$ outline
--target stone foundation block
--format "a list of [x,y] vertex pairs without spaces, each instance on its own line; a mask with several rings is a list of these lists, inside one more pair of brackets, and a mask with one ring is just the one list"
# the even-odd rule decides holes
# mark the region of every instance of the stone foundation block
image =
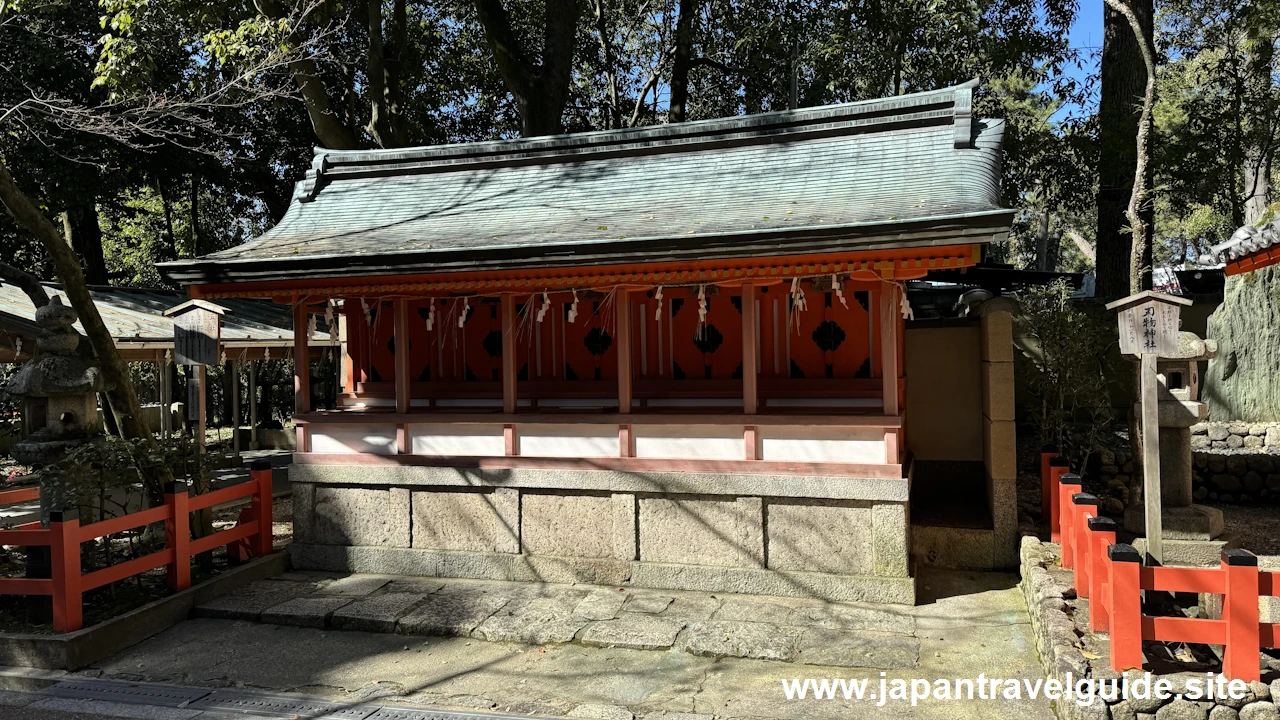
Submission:
[[878,576],[907,577],[909,573],[909,541],[905,505],[893,503],[882,503],[874,505],[872,513],[872,528],[874,548],[874,574]]
[[613,558],[630,561],[638,559],[637,505],[635,494],[612,494],[613,523]]
[[518,516],[513,525],[511,515],[518,515],[518,511],[500,512],[498,505],[510,502],[510,498],[496,493],[416,491],[412,493],[413,531],[412,547],[419,548],[476,552],[509,552],[518,546]]
[[304,496],[309,494],[310,508],[295,508],[295,513],[305,517],[309,515],[311,521],[302,525],[299,541],[331,545],[356,545],[390,547],[410,547],[410,491],[402,488],[378,489],[316,486],[310,491],[303,491]]
[[759,497],[741,497],[734,499],[674,499],[644,498],[639,501],[640,556],[642,561],[734,567],[762,567],[764,563],[763,504]]
[[874,562],[872,509],[869,503],[851,503],[836,501],[797,500],[793,501],[770,501],[767,506],[769,551],[768,566],[773,569],[850,574],[869,574],[873,572]]
[[921,564],[959,569],[991,569],[994,556],[993,532],[989,530],[932,526],[912,526],[912,552]]
[[532,555],[546,555],[564,557],[581,557],[610,558],[614,556],[614,508],[612,499],[608,496],[536,494],[527,492],[522,498],[522,540],[525,552]]

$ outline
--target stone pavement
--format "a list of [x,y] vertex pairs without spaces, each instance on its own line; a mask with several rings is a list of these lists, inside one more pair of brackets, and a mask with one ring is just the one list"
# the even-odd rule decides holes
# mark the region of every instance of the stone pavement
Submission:
[[675,647],[700,656],[752,658],[834,666],[886,669],[914,667],[920,653],[912,607],[824,602],[817,600],[589,586],[417,578],[374,575],[295,572],[254,584],[195,608],[196,617],[254,621],[282,625],[415,635],[469,637],[487,641],[539,645],[570,643],[637,650],[667,650]]
[[[894,700],[879,708],[867,700],[786,700],[780,681],[796,678],[866,678],[876,687],[881,679],[997,678],[1034,679],[1041,677],[1025,607],[1012,574],[929,572],[919,579],[921,605],[908,608],[866,608],[787,599],[632,590],[600,592],[600,588],[356,577],[341,579],[293,575],[241,597],[240,607],[207,605],[200,612],[224,617],[190,620],[81,673],[92,677],[301,693],[339,703],[372,702],[559,717],[686,720],[766,718],[817,720],[872,716],[894,718],[978,718],[1047,720],[1053,716],[1046,701],[923,701],[917,708]],[[880,631],[862,629],[873,620],[883,629],[886,616],[904,632],[882,634],[897,641],[883,647],[865,639]],[[865,664],[859,669],[807,663],[848,662],[858,650],[844,644],[845,637],[861,638]],[[903,643],[910,642],[915,666],[879,671],[874,665],[903,664]],[[339,626],[388,628],[387,615],[395,615],[395,633],[332,629]],[[263,623],[264,615],[298,624]],[[410,632],[448,633],[446,637],[402,634]]]

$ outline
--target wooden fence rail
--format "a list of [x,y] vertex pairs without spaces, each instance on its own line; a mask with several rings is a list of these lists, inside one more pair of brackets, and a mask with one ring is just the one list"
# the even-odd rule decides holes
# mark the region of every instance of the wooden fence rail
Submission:
[[[0,595],[47,595],[53,598],[54,629],[59,632],[70,632],[83,628],[83,592],[165,566],[167,583],[175,592],[190,587],[192,557],[219,547],[232,546],[257,558],[273,552],[272,525],[272,471],[268,461],[256,461],[251,467],[250,481],[194,497],[190,496],[186,482],[174,482],[165,487],[165,503],[160,506],[82,526],[76,510],[68,509],[52,512],[48,529],[42,528],[38,522],[0,531],[0,546],[47,546],[51,548],[52,566],[51,579],[0,578]],[[87,574],[81,572],[81,543],[159,522],[165,524],[165,546],[161,550]],[[190,513],[243,497],[251,497],[250,506],[236,526],[198,539],[191,539]],[[37,487],[0,493],[0,504],[27,501],[40,497]]]
[[[1089,600],[1090,630],[1110,633],[1110,667],[1118,672],[1143,666],[1142,641],[1182,642],[1224,646],[1222,674],[1234,680],[1253,681],[1260,679],[1259,650],[1280,647],[1280,623],[1260,623],[1259,600],[1263,597],[1280,595],[1280,573],[1259,571],[1257,557],[1246,550],[1224,550],[1218,568],[1196,568],[1143,565],[1139,552],[1129,544],[1116,544],[1116,525],[1110,518],[1097,517],[1098,498],[1080,491],[1080,478],[1062,464],[1050,465],[1052,458],[1042,457],[1042,486],[1050,496],[1042,500],[1057,509],[1050,519],[1054,539],[1062,544],[1062,568],[1072,570],[1077,596]],[[1150,616],[1141,611],[1144,591],[1203,593],[1223,595],[1221,619]]]

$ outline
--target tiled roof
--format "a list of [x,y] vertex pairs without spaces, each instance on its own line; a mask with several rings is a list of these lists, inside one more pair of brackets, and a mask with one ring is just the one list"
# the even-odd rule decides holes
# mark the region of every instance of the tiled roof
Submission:
[[1228,262],[1239,259],[1247,255],[1272,247],[1280,247],[1280,221],[1273,221],[1258,227],[1250,225],[1242,226],[1225,242],[1212,247],[1210,253],[1216,262]]
[[[177,291],[120,287],[92,287],[90,292],[99,313],[118,346],[173,344],[173,320],[163,315],[163,311],[186,301],[185,295]],[[224,299],[217,302],[231,310],[222,317],[221,340],[227,347],[263,347],[290,348],[294,343],[291,307],[264,300]],[[35,322],[35,308],[25,293],[15,286],[5,283],[0,288],[0,338],[1,345],[8,336],[23,336],[28,349],[32,348],[39,329]],[[330,340],[325,332],[324,317],[316,320],[319,328],[312,341],[318,344],[326,344]],[[45,284],[49,297],[59,296],[64,304],[71,304],[58,285]],[[78,322],[75,329],[84,331]]]
[[185,283],[463,270],[675,260],[688,257],[781,255],[820,251],[990,241],[1006,234],[1012,213],[999,205],[1002,122],[970,119],[972,83],[956,87],[881,100],[718,120],[518,140],[379,151],[318,151],[282,222],[257,240],[204,258],[161,265],[165,275]]

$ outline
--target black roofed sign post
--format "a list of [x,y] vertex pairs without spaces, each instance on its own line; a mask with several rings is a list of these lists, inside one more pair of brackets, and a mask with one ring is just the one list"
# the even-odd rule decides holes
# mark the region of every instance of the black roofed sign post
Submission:
[[203,300],[193,299],[165,311],[164,315],[173,318],[174,332],[175,361],[180,365],[193,366],[197,368],[188,385],[188,418],[195,422],[195,435],[198,446],[203,453],[205,446],[205,428],[207,385],[207,366],[219,362],[221,322],[222,316],[230,312],[228,308]]
[[1162,530],[1160,474],[1159,421],[1157,360],[1160,355],[1177,354],[1181,307],[1192,305],[1191,299],[1145,291],[1107,304],[1107,310],[1117,310],[1121,353],[1138,357],[1141,364],[1140,382],[1141,390],[1141,437],[1147,550],[1149,557],[1157,564],[1162,564]]

